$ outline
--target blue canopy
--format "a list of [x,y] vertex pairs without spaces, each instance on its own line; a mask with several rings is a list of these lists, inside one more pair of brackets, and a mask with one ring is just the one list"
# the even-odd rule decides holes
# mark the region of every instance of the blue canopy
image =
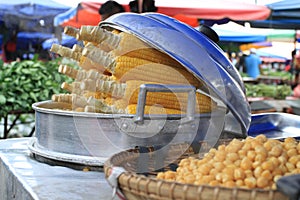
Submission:
[[44,1],[46,0],[8,0],[0,2],[0,21],[3,21],[6,27],[20,31],[35,32],[39,32],[52,33],[54,32],[53,19],[58,14],[65,12],[71,7],[60,4],[55,1],[50,0]]
[[259,20],[249,21],[252,27],[262,28],[266,28],[287,29],[300,29],[300,0],[284,0],[278,2],[266,5],[270,10],[271,8],[271,14],[268,19],[264,20]]
[[219,25],[215,24],[212,28],[219,36],[219,40],[222,42],[230,42],[245,43],[249,43],[266,41],[267,38],[265,34],[263,34],[259,33],[259,34],[249,30],[242,26],[233,22],[228,22],[227,24]]
[[277,60],[281,60],[282,62],[286,62],[288,59],[289,61],[289,59],[283,56],[277,55],[271,53],[265,52],[262,50],[256,50],[256,54],[261,57],[264,58],[271,58],[275,60],[275,59]]
[[248,33],[242,32],[238,32],[226,30],[221,30],[215,29],[215,30],[219,36],[220,41],[227,42],[231,42],[248,43],[265,41],[266,40],[266,36],[265,35],[261,35]]
[[29,49],[30,46],[34,46],[42,44],[42,42],[50,38],[53,38],[54,36],[54,34],[49,33],[31,32],[19,32],[17,35],[17,49]]
[[57,38],[52,38],[45,40],[42,44],[43,49],[48,50],[51,48],[52,44],[59,44],[64,46],[67,47],[71,48],[73,45],[78,43],[78,42],[75,37],[69,36],[64,34],[63,36],[62,34],[62,38],[60,42]]

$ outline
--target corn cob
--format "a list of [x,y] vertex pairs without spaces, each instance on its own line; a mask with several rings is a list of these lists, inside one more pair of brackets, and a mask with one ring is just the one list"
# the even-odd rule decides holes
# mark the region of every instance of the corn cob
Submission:
[[88,91],[99,92],[107,95],[106,96],[112,96],[115,98],[120,98],[123,96],[125,87],[125,84],[119,83],[118,83],[115,81],[108,81],[99,79],[95,80],[89,79],[85,79],[80,82],[80,89],[83,91]]
[[83,51],[83,47],[77,44],[74,44],[72,48],[72,51],[77,52],[82,52]]
[[[201,86],[200,81],[183,68],[179,63],[165,54],[157,50],[152,48],[134,36],[134,35],[122,32],[118,34],[115,34],[99,27],[85,26],[81,27],[79,35],[95,43],[100,43],[105,40],[109,40],[118,41],[113,38],[119,38],[117,48],[108,53],[94,46],[94,48],[84,48],[82,54],[93,61],[103,66],[119,80],[122,76],[122,81],[133,79],[158,82],[163,79],[163,83],[170,84],[174,84],[177,82],[181,84],[186,84],[189,79],[190,83],[198,88]],[[170,65],[169,70],[162,66],[150,67],[142,67],[133,73],[126,73],[127,72],[137,66],[147,64],[152,62],[161,63],[161,64]],[[175,66],[180,73],[175,76],[168,74],[170,68]],[[121,52],[127,52],[126,56],[119,56]],[[144,48],[137,50],[133,48],[136,43],[138,48]],[[139,73],[143,78],[137,78]],[[147,74],[149,70],[151,76]],[[162,68],[166,71],[161,72]],[[171,77],[172,81],[168,81]],[[148,79],[153,77],[155,79]],[[177,81],[182,79],[184,81]],[[152,69],[158,69],[158,71]],[[123,76],[125,72],[126,76]],[[144,72],[145,69],[148,70]]]
[[51,48],[50,49],[51,52],[59,54],[61,56],[68,57],[66,58],[71,58],[77,61],[79,61],[80,57],[81,57],[81,53],[80,52],[72,51],[72,49],[63,46],[58,44],[52,44]]
[[125,113],[125,111],[124,109],[120,109],[113,105],[110,105],[102,99],[98,99],[91,97],[89,97],[87,101],[87,104],[84,109],[85,112],[89,112],[106,113],[113,113],[118,114]]
[[149,45],[142,41],[134,35],[124,32],[119,33],[114,35],[114,32],[109,32],[105,30],[98,26],[91,31],[92,38],[91,36],[90,39],[95,39],[91,41],[95,43],[101,44],[100,46],[104,44],[104,42],[111,45],[111,50],[112,48],[111,55],[116,56],[127,55],[125,56],[140,58],[154,62],[160,63],[173,66],[181,66],[179,63],[166,54],[158,50],[153,48]]
[[91,79],[95,80],[99,79],[103,80],[107,80],[111,81],[116,79],[112,76],[105,75],[97,71],[92,69],[88,70],[78,70],[73,68],[66,65],[60,65],[58,69],[58,72],[66,75],[70,77],[79,81],[86,79]]
[[77,31],[76,35],[76,39],[78,40],[82,40],[90,42],[93,42],[92,38],[95,37],[91,34],[92,32],[92,30],[97,26],[85,25],[83,27],[82,25],[78,31]]
[[[87,55],[93,51],[94,51],[93,54],[95,55],[90,55],[90,57],[96,57],[93,59],[98,59],[102,56],[108,57],[112,59],[116,57],[124,55],[125,56],[136,58],[139,58],[153,62],[171,66],[179,68],[182,68],[182,65],[168,55],[156,49],[150,47],[150,46],[138,49],[134,49],[134,50],[131,49],[126,51],[124,46],[120,46],[116,49],[107,52],[107,50],[103,50],[103,48],[99,48],[99,45],[97,46],[90,44],[89,43],[88,47],[82,50],[83,55],[87,56]],[[106,65],[103,66],[107,66],[107,62]]]
[[83,94],[83,98],[84,96],[87,100],[89,97],[94,97],[96,99],[104,99],[108,96],[107,95],[99,92],[85,91]]
[[[64,29],[64,33],[68,35],[72,36],[78,39],[79,40],[83,40],[84,45],[86,46],[92,43],[85,40],[84,39],[90,40],[87,38],[90,38],[90,33],[87,31],[90,31],[94,28],[90,26],[84,27],[86,26],[82,26],[81,29],[74,28],[72,27],[66,26]],[[93,43],[98,47],[106,51],[112,50],[110,49],[110,45],[105,42],[104,43],[100,43],[102,44],[100,45]],[[117,31],[115,30],[111,32],[117,34]],[[80,34],[81,33],[83,34]]]
[[[170,61],[172,65],[181,65],[172,58],[166,59],[169,56],[153,48],[135,36],[131,34],[125,32],[121,32],[115,33],[117,31],[108,31],[98,26],[82,26],[77,35],[77,39],[78,39],[90,42],[101,48],[101,46],[107,46],[107,44],[112,51],[112,54],[115,56],[125,55],[133,57],[137,57],[142,56],[141,58],[145,59],[149,59],[150,61],[159,62]],[[142,53],[139,53],[141,49]],[[168,63],[162,63],[165,64],[170,64]]]
[[[181,68],[182,66],[181,64],[172,58],[168,55],[157,50],[153,48],[146,48],[142,49],[134,50],[124,54],[126,56],[140,58],[146,60],[148,60],[152,62],[159,63],[166,65],[172,66],[174,67]],[[111,51],[113,52],[115,56],[119,56],[123,54],[117,53],[119,52]]]
[[79,29],[69,26],[66,26],[64,29],[64,33],[70,36],[75,37],[76,37],[77,33],[78,35]]
[[110,54],[99,49],[95,49],[95,50],[88,53],[83,49],[83,55],[84,55],[91,59],[91,60],[104,66],[106,70],[110,72],[116,79],[123,82],[129,80],[140,80],[158,82],[168,84],[191,84],[198,88],[200,88],[202,84],[199,80],[182,67],[180,68],[170,66],[158,63],[151,62],[151,61],[133,57],[124,56],[114,57]]
[[[83,77],[86,75],[85,70],[80,70],[80,71],[68,66],[69,65],[60,65],[58,69],[58,72],[66,75],[70,77],[71,78],[75,79],[77,78],[80,80],[86,77]],[[79,78],[77,77],[81,77]],[[82,72],[84,73],[81,73]]]
[[[74,109],[78,108],[87,112],[120,113],[131,114],[135,114],[138,95],[139,85],[146,83],[171,84],[182,84],[186,85],[191,84],[197,88],[203,87],[203,84],[179,63],[166,54],[153,48],[138,38],[131,34],[115,30],[111,32],[104,29],[98,26],[83,26],[79,29],[75,29],[65,28],[65,33],[75,36],[79,40],[84,41],[85,47],[75,46],[66,52],[65,48],[58,48],[52,47],[55,51],[77,59],[81,66],[93,65],[81,70],[77,70],[66,67],[60,67],[59,71],[80,81],[80,92],[75,92],[73,85],[64,85],[64,88],[73,93],[71,99]],[[186,111],[187,103],[187,94],[183,93],[152,92],[148,92],[146,100],[145,113],[172,114],[179,114]],[[196,113],[210,112],[216,107],[216,103],[208,96],[196,92],[196,98],[197,105]],[[92,64],[96,64],[104,68],[100,71],[111,76],[105,76],[99,73],[87,73],[96,70],[84,70],[95,66]],[[160,104],[163,108],[155,105]],[[88,64],[84,63],[88,60]]]
[[80,82],[72,82],[71,84],[64,82],[61,84],[61,88],[68,91],[69,92],[75,94],[81,94],[82,92],[82,90],[80,88]]
[[57,102],[59,102],[72,103],[72,99],[74,95],[72,94],[55,94],[53,95],[52,96],[52,101]]
[[[187,107],[188,94],[186,93],[173,93],[167,92],[169,93],[161,92],[148,92],[147,95],[146,101],[146,105],[153,105],[157,104],[161,105],[165,108],[167,108],[179,110],[186,111]],[[208,96],[198,92],[196,92],[196,112],[205,113],[210,112],[216,108],[216,103]],[[124,99],[131,104],[137,104],[138,98],[138,94],[140,85],[144,84],[147,82],[137,81],[127,81],[126,84],[126,88],[125,93],[123,99]]]
[[[131,104],[127,106],[126,107],[123,100],[119,100],[115,103],[111,105],[102,100],[97,99],[93,98],[89,98],[88,100],[88,104],[84,109],[85,112],[109,113],[122,114],[136,114],[136,110],[137,106],[136,104]],[[183,114],[180,110],[165,108],[160,107],[155,105],[151,106],[146,105],[144,110],[144,114]]]
[[85,107],[87,104],[87,98],[84,97],[84,96],[73,94],[56,94],[52,95],[52,101],[57,102],[63,102],[67,103],[72,104],[72,105],[74,109],[78,107]]
[[[130,104],[137,104],[138,96],[138,92],[140,85],[147,83],[153,83],[151,82],[138,81],[136,80],[128,81],[125,83],[119,83],[112,81],[104,81],[100,81],[92,84],[92,86],[86,86],[90,83],[86,82],[82,82],[81,89],[93,88],[96,91],[109,94],[113,97],[117,98],[121,98]],[[185,110],[187,107],[187,93],[172,93],[166,92],[168,93],[162,92],[148,92],[146,100],[146,105],[150,105],[159,104],[166,108],[174,109],[179,110]],[[211,98],[203,94],[197,92],[196,95],[197,109],[200,109],[201,112],[209,112],[215,108],[216,106],[215,102],[211,100]]]
[[[180,110],[165,108],[158,106],[150,106],[146,105],[144,110],[144,114],[175,114],[182,114],[185,113],[180,111]],[[131,104],[126,107],[126,113],[129,114],[136,114],[137,105],[135,104]]]
[[111,81],[99,80],[95,81],[90,79],[87,79],[82,81],[80,86],[82,90],[91,90],[108,94],[116,98],[120,98],[124,96],[126,87],[126,84],[124,83],[119,83],[115,81]]
[[[67,47],[65,47],[61,45],[56,44],[52,44],[50,51],[58,54],[61,56],[73,59],[74,60],[79,62],[79,66],[84,69],[86,70],[93,69],[98,71],[101,72],[105,71],[105,68],[97,63],[95,63],[88,59],[84,56],[82,56],[82,52],[77,51],[80,49],[77,47],[75,47],[71,49]],[[86,46],[85,49],[88,49]]]

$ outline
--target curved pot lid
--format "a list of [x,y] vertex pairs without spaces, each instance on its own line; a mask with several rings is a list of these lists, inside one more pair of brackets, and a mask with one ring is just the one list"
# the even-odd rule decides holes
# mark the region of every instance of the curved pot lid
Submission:
[[130,13],[125,13],[119,13],[112,16],[99,24],[102,27],[112,27],[127,32],[131,33],[155,48],[164,52],[179,62],[190,72],[200,80],[206,84],[209,90],[210,95],[216,97],[222,101],[227,107],[241,126],[241,131],[244,135],[250,126],[251,116],[250,107],[243,90],[241,86],[235,78],[231,76],[226,67],[219,63],[227,62],[225,57],[219,53],[219,49],[212,50],[214,47],[206,36],[202,36],[201,40],[206,40],[200,43],[193,38],[183,30],[179,30],[156,19],[142,14]]
[[144,13],[145,16],[152,18],[161,22],[183,33],[188,37],[193,40],[201,46],[205,47],[208,53],[214,60],[214,61],[219,63],[221,67],[223,67],[234,79],[240,86],[245,93],[245,89],[243,81],[236,67],[234,67],[230,61],[225,57],[223,53],[224,53],[218,45],[217,45],[204,34],[194,28],[191,27],[175,19],[168,16],[157,13]]

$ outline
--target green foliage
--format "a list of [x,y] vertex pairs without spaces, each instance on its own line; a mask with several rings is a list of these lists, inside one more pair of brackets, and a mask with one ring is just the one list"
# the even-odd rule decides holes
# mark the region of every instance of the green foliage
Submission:
[[246,96],[249,97],[269,97],[277,99],[284,99],[292,94],[292,91],[291,86],[287,85],[269,85],[261,83],[259,84],[247,84],[249,83],[245,84],[246,92]]
[[49,61],[41,61],[36,59],[30,60],[21,61],[17,61],[7,64],[1,65],[0,76],[0,107],[1,105],[0,113],[0,117],[8,115],[12,111],[20,111],[25,113],[31,111],[32,111],[32,104],[40,101],[49,100],[53,94],[63,93],[62,88],[61,90],[60,86],[63,81],[69,82],[70,78],[66,77],[58,72],[58,67],[61,62],[61,58],[55,60]]
[[263,75],[271,76],[276,77],[281,77],[283,81],[284,80],[291,80],[293,75],[291,75],[293,74],[287,71],[275,71],[265,70],[267,71],[263,71]]

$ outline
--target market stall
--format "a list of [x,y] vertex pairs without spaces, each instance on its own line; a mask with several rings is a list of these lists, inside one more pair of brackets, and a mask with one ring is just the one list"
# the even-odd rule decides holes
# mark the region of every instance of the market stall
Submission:
[[[280,147],[280,155],[284,150],[283,144],[292,151],[284,154],[292,157],[299,145],[294,138],[299,137],[299,116],[280,113],[270,114],[252,115],[250,106],[245,94],[245,86],[239,73],[229,60],[224,56],[223,52],[208,36],[216,34],[212,29],[200,29],[208,31],[204,33],[165,15],[154,13],[137,14],[133,13],[120,13],[94,26],[83,26],[79,29],[68,27],[64,29],[65,33],[71,35],[77,34],[77,39],[84,41],[82,46],[65,47],[54,43],[49,51],[78,62],[79,69],[66,65],[60,65],[58,71],[73,80],[64,82],[60,86],[67,92],[54,94],[50,100],[36,102],[32,105],[36,116],[36,131],[34,137],[1,141],[0,158],[1,185],[5,185],[0,190],[4,197],[19,199],[61,198],[66,199],[106,199],[112,196],[117,199],[133,199],[150,196],[156,199],[172,199],[176,198],[193,199],[200,197],[204,199],[241,199],[264,199],[272,196],[272,200],[287,199],[287,193],[275,188],[272,173],[275,168],[272,160],[265,164],[266,156],[279,155],[277,149],[272,149],[275,139],[286,139],[286,144],[276,140]],[[221,185],[205,182],[201,179],[203,186],[195,182],[183,182],[166,179],[156,173],[162,170],[173,170],[178,167],[178,161],[185,157],[207,154],[207,159],[212,161],[217,149],[211,150],[215,146],[219,146],[222,153],[219,158],[225,158],[230,148],[235,154],[245,144],[244,154],[234,156],[235,165],[232,160],[220,165],[218,169],[234,170],[226,167],[240,165],[239,172],[255,169],[249,161],[242,161],[243,157],[254,159],[253,155],[246,156],[247,149],[265,155],[257,160],[269,173],[270,181],[255,182],[259,174],[248,177],[238,174],[240,180],[246,184],[228,183],[225,175]],[[291,159],[285,157],[276,162],[289,166],[278,172],[282,174],[299,172],[287,170],[298,168],[298,157]],[[202,166],[198,172],[203,172],[205,167],[207,175],[212,167],[212,162],[210,166]],[[223,141],[232,141],[233,146],[223,146]],[[267,148],[272,154],[268,154]]]
[[0,4],[0,22],[4,23],[6,27],[10,29],[14,29],[19,31],[51,33],[55,33],[53,22],[54,17],[59,14],[65,12],[70,9],[70,7],[53,1],[31,0],[25,1],[13,0],[8,1],[2,1]]
[[[194,27],[199,25],[198,20],[201,19],[210,21],[214,20],[217,22],[221,23],[222,20],[226,19],[224,23],[226,23],[230,20],[262,20],[267,18],[270,14],[269,9],[264,6],[257,5],[245,3],[241,3],[234,1],[215,1],[213,4],[209,1],[199,1],[195,0],[181,1],[162,1],[156,0],[154,5],[158,8],[157,12],[164,14],[169,16],[176,17],[186,23]],[[82,25],[88,25],[86,24],[94,25],[98,24],[101,20],[98,12],[99,7],[106,1],[100,1],[96,2],[90,1],[82,1],[77,8],[73,8],[66,12],[59,15],[55,18],[54,23],[56,26],[60,25],[65,26],[70,25],[75,27],[79,27]],[[118,0],[117,2],[124,6],[126,11],[129,11],[129,0]]]

